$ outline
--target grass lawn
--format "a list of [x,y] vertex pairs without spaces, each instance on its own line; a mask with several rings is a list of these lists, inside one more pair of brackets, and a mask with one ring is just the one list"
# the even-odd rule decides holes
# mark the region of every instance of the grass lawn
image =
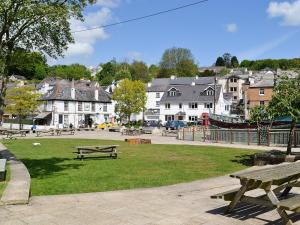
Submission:
[[[73,193],[95,192],[158,186],[174,184],[223,175],[246,168],[245,161],[256,151],[211,147],[206,147],[183,145],[141,145],[131,146],[124,142],[116,141],[90,140],[74,139],[25,139],[21,140],[4,141],[4,143],[19,159],[23,161],[29,170],[32,178],[32,195],[47,195]],[[109,158],[87,159],[83,161],[75,160],[74,147],[82,145],[111,145],[116,144],[120,145],[118,159],[114,160]],[[42,146],[32,146],[33,142],[39,142]]]

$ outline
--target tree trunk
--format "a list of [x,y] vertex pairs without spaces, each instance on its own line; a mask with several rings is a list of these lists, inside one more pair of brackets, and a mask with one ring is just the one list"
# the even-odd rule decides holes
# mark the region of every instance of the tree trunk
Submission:
[[21,125],[22,120],[21,116],[18,117],[19,123],[19,129],[20,131],[22,126]]
[[294,136],[294,132],[293,132],[296,125],[296,121],[294,120],[292,120],[290,129],[289,134],[288,144],[287,149],[287,155],[290,155],[292,151],[292,142],[294,137],[292,136]]

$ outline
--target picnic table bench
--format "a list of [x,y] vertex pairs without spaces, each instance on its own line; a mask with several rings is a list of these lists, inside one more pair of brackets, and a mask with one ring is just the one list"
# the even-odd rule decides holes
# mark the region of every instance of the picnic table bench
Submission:
[[[240,181],[241,187],[211,196],[211,198],[218,199],[223,199],[226,201],[230,201],[230,203],[226,209],[226,213],[231,212],[239,202],[242,202],[276,208],[277,211],[285,224],[292,225],[292,221],[290,220],[286,211],[300,212],[300,195],[296,194],[289,196],[289,194],[293,187],[300,187],[299,177],[300,179],[300,162],[296,162],[294,163],[287,163],[251,171],[244,171],[236,173],[230,175],[230,177],[239,179]],[[245,193],[257,189],[264,190],[264,194],[254,197],[246,195]]]
[[75,133],[75,129],[71,128],[73,129],[69,128],[66,128],[62,129],[56,129],[55,131],[57,135],[62,135],[62,133],[69,133],[70,135],[74,135]]
[[142,130],[138,129],[128,128],[130,129],[125,129],[122,131],[122,135],[126,135],[131,136],[141,135],[141,131]]
[[76,147],[77,151],[75,152],[73,152],[77,154],[77,159],[79,159],[83,160],[85,156],[93,154],[109,154],[110,157],[114,159],[118,158],[117,157],[117,147],[120,145],[111,145],[109,146],[80,146]]
[[0,159],[0,181],[4,181],[5,180],[6,172],[6,159]]
[[178,135],[178,130],[163,130],[162,132],[162,136],[172,136],[173,137]]
[[53,129],[50,129],[46,130],[36,130],[36,136],[39,137],[42,135],[40,134],[49,134],[53,136],[54,136],[55,132],[55,130]]
[[16,139],[15,135],[20,135],[21,137],[25,137],[28,131],[29,130],[2,130],[1,133],[2,135],[6,135],[6,138],[3,139]]

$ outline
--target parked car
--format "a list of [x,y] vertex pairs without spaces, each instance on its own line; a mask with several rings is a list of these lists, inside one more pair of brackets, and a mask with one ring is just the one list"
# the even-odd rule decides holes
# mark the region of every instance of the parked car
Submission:
[[111,123],[101,123],[103,124],[99,124],[98,127],[100,129],[104,130],[105,128],[109,128],[113,126],[113,124]]
[[168,121],[165,126],[167,128],[165,129],[176,130],[180,128],[187,127],[187,124],[185,122],[181,121]]
[[160,121],[144,121],[143,126],[144,127],[161,127],[162,126]]

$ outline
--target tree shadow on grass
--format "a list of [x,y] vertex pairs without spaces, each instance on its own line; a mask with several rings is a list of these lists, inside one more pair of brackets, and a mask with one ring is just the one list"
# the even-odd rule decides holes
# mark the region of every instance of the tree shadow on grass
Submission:
[[[284,223],[281,219],[273,220],[272,216],[262,216],[262,214],[268,213],[275,209],[267,207],[256,205],[244,203],[239,203],[231,213],[226,214],[224,213],[226,208],[227,207],[221,207],[207,211],[207,213],[215,215],[221,215],[227,217],[233,218],[241,221],[245,221],[249,219],[255,218],[255,219],[263,221],[267,225],[280,225]],[[300,214],[293,213],[289,215],[289,218],[293,220],[293,221],[297,221],[300,220]]]
[[235,158],[230,161],[236,163],[241,164],[247,166],[253,166],[254,164],[254,156],[256,155],[252,154],[245,154],[243,155],[235,156]]
[[39,178],[37,179],[53,176],[58,176],[62,175],[62,172],[65,171],[76,169],[78,169],[84,165],[84,164],[75,163],[71,163],[69,162],[74,160],[73,159],[67,158],[59,158],[53,157],[55,158],[36,159],[32,159],[26,158],[21,160],[26,166],[29,171],[31,177],[34,178]]

